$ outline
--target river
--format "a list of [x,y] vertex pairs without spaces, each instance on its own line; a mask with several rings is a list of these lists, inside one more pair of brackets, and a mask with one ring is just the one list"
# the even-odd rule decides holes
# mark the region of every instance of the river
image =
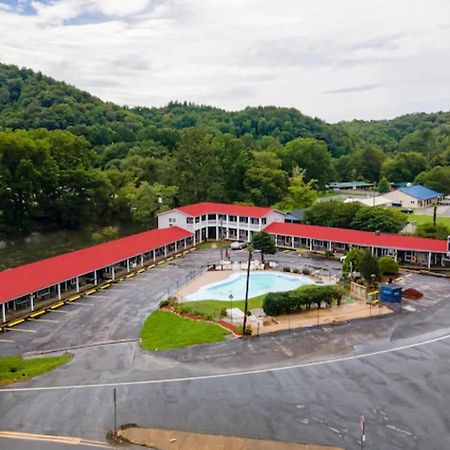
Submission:
[[[0,236],[0,270],[6,269],[75,250],[96,244],[92,240],[93,229],[85,229],[83,230],[63,230],[48,232],[35,232],[24,236],[8,237]],[[125,236],[140,231],[136,226],[122,226],[118,229],[121,236]]]

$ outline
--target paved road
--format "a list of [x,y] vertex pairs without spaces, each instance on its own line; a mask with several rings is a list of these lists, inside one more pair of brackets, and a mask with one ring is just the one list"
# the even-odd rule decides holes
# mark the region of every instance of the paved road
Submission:
[[[422,301],[408,304],[414,311],[405,310],[388,318],[357,321],[346,325],[321,327],[257,338],[247,341],[237,340],[158,354],[143,352],[134,342],[76,350],[73,362],[31,382],[14,386],[18,388],[32,388],[92,384],[98,386],[85,388],[35,391],[0,391],[0,429],[79,437],[101,441],[112,424],[112,385],[118,385],[119,422],[210,433],[236,434],[244,436],[339,445],[349,449],[358,449],[358,418],[363,413],[367,420],[367,449],[450,449],[450,417],[448,406],[450,399],[450,339],[439,339],[450,333],[450,293],[448,281],[416,275],[404,281],[405,285],[420,287],[426,294]],[[211,258],[211,252],[200,252],[185,260],[194,265]],[[143,319],[130,322],[130,330],[135,333]],[[0,449],[10,449],[10,441],[0,440]],[[326,364],[304,365],[313,361],[329,360]],[[254,372],[238,375],[220,375],[250,370]],[[191,378],[172,382],[160,381],[179,377]],[[428,344],[411,347],[415,342],[428,340]],[[163,281],[163,271],[153,282]],[[287,366],[296,366],[281,370],[269,370]],[[147,313],[144,306],[138,315]],[[400,345],[403,349],[389,352]],[[291,258],[283,254],[279,258]]]

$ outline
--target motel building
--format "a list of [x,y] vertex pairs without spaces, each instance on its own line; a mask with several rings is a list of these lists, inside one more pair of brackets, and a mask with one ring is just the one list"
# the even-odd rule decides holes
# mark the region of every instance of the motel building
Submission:
[[158,227],[163,228],[174,226],[178,226],[187,230],[194,234],[194,244],[209,240],[237,240],[250,242],[252,237],[253,233],[261,231],[269,225],[277,222],[282,223],[286,220],[284,214],[271,208],[204,202],[180,207],[158,214]]
[[378,256],[390,255],[400,263],[427,268],[450,265],[447,241],[384,233],[370,232],[291,223],[286,223],[284,214],[271,208],[215,203],[198,203],[173,209],[158,215],[158,229],[148,231],[6,270],[0,272],[0,326],[12,326],[18,318],[41,313],[43,309],[77,299],[81,294],[92,292],[106,284],[141,271],[207,240],[231,240],[250,241],[255,232],[264,231],[273,236],[277,247],[288,249],[306,249],[313,252],[331,251],[336,254],[342,254],[353,248],[363,248]]

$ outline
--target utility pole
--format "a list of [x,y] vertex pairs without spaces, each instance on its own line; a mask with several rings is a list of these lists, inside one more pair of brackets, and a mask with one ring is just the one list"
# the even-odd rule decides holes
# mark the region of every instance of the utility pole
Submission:
[[114,411],[114,434],[117,434],[117,401],[116,392],[116,388],[114,388],[113,393]]
[[433,226],[436,226],[437,212],[437,205],[434,205],[433,212]]
[[223,261],[223,220],[221,217],[220,222],[220,249],[221,261]]

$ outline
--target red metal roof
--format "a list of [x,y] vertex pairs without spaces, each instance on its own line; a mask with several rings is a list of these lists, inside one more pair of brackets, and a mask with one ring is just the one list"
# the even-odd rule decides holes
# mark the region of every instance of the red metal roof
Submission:
[[285,235],[290,236],[308,238],[363,246],[385,248],[443,253],[447,253],[447,241],[394,234],[384,233],[376,234],[373,232],[310,225],[283,223],[276,222],[267,226],[264,231],[271,234]]
[[6,270],[0,272],[0,303],[29,294],[56,284],[113,264],[185,238],[191,236],[190,232],[178,227],[152,230],[86,248]]
[[239,216],[258,217],[262,217],[274,210],[268,207],[260,207],[228,204],[221,203],[203,202],[190,205],[183,206],[176,208],[178,210],[190,216],[196,216],[215,213],[220,214],[226,214]]

